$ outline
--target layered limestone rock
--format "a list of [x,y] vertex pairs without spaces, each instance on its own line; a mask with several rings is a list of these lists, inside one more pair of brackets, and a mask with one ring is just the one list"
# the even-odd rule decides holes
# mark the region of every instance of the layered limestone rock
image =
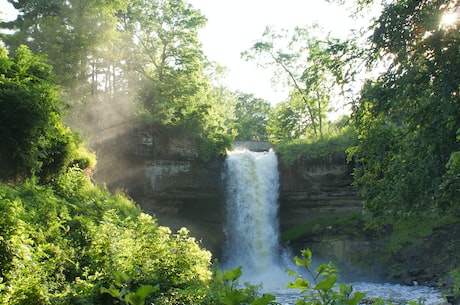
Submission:
[[[97,153],[99,159],[94,179],[112,190],[121,189],[134,199],[145,212],[156,215],[160,225],[168,226],[174,231],[185,226],[191,231],[191,235],[202,241],[202,245],[212,251],[215,257],[221,258],[221,248],[224,242],[225,196],[221,176],[224,158],[205,163],[199,159],[198,145],[191,140],[177,135],[165,135],[154,127],[143,124],[119,125],[101,130],[95,137],[92,147]],[[353,165],[347,163],[344,153],[338,153],[326,157],[301,159],[294,164],[287,165],[279,158],[280,182],[279,207],[279,220],[281,231],[322,218],[342,218],[361,211],[361,201],[355,188],[351,186]],[[365,251],[374,247],[372,236],[367,236],[358,223],[354,228],[347,228],[347,232],[333,226],[319,225],[291,243],[294,251],[308,247],[315,253],[315,257],[324,257],[333,261],[349,263],[354,260],[358,250]],[[401,263],[412,262],[406,273],[401,272],[400,281],[407,282],[416,279],[421,283],[428,283],[437,277],[433,271],[419,269],[428,263],[414,260],[415,254],[424,252],[419,247],[409,248],[399,256]],[[264,142],[250,144],[257,146],[258,152],[270,149]],[[445,249],[426,240],[426,248]],[[448,267],[448,263],[440,260],[439,265],[444,264]],[[442,268],[436,264],[437,271]]]
[[344,216],[349,215],[354,212],[359,212],[361,208],[361,201],[357,193],[357,189],[351,185],[352,181],[352,166],[346,162],[346,157],[344,153],[338,153],[325,157],[298,160],[295,164],[289,165],[280,162],[280,215],[282,226],[286,227],[305,222],[319,217],[338,216]]
[[[137,202],[145,212],[156,215],[160,224],[175,230],[186,226],[196,238],[203,241],[203,245],[210,250],[218,257],[225,238],[223,226],[225,221],[225,194],[221,177],[224,158],[214,160],[210,162],[202,162],[199,158],[198,144],[179,135],[166,137],[152,126],[135,124],[108,130],[109,134],[104,134],[98,137],[101,141],[96,145],[99,161],[95,176],[97,180],[107,185],[111,190],[122,189]],[[360,203],[354,188],[350,186],[351,180],[351,167],[345,162],[345,154],[323,158],[302,160],[291,166],[285,166],[280,159],[280,201],[279,216],[282,229],[325,215],[347,215],[358,209]],[[270,143],[260,141],[235,143],[236,147],[262,151],[268,150],[272,147]]]

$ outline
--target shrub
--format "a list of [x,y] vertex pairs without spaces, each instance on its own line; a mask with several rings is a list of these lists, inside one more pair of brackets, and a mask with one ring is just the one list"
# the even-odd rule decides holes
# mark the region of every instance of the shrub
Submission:
[[48,182],[63,172],[72,164],[79,163],[82,167],[91,165],[91,161],[81,162],[85,159],[77,153],[80,141],[68,128],[63,125],[61,118],[61,109],[63,104],[60,99],[59,88],[54,84],[52,69],[39,56],[35,56],[23,45],[12,56],[8,56],[6,50],[0,47],[0,133],[2,137],[2,144],[0,148],[0,176],[3,181],[14,180],[22,181],[35,175],[44,182]]
[[20,185],[0,184],[0,210],[5,217],[0,218],[0,272],[0,304],[105,304],[111,300],[110,295],[100,293],[101,287],[110,287],[116,284],[116,274],[122,272],[128,275],[130,280],[124,285],[131,291],[136,291],[139,287],[147,285],[155,286],[159,284],[160,292],[148,296],[149,301],[178,289],[182,290],[190,286],[203,286],[211,279],[210,263],[211,253],[200,248],[198,243],[191,237],[185,228],[174,234],[167,228],[158,225],[155,218],[145,214],[122,194],[111,195],[108,191],[92,185],[80,169],[76,168],[57,178],[53,185],[40,185],[33,181]]
[[343,129],[341,133],[315,140],[305,139],[298,139],[278,144],[276,149],[285,164],[290,165],[301,159],[307,159],[330,156],[336,153],[344,153],[350,147],[356,144],[357,136],[354,130],[350,127]]

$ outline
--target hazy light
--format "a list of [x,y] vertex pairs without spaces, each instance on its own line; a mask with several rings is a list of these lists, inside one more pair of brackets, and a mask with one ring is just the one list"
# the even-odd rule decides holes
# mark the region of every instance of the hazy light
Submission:
[[443,28],[451,28],[455,27],[456,23],[460,20],[460,7],[459,7],[454,11],[452,11],[444,13],[441,19],[440,23],[440,27]]

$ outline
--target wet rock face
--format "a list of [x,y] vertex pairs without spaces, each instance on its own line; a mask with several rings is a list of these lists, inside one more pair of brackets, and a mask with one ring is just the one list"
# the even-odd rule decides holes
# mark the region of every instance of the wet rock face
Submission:
[[282,226],[286,227],[306,222],[319,217],[340,216],[346,216],[355,212],[359,212],[361,208],[361,200],[357,193],[357,189],[351,185],[352,181],[352,165],[347,164],[345,153],[320,158],[301,160],[295,164],[288,166],[280,162],[280,215]]
[[[98,155],[98,166],[95,177],[97,181],[106,184],[110,190],[122,189],[129,194],[142,208],[146,212],[157,216],[159,224],[167,226],[174,230],[184,227],[188,227],[196,238],[203,241],[203,245],[218,256],[225,238],[223,231],[225,219],[225,192],[221,180],[224,158],[205,163],[199,160],[198,144],[179,135],[166,137],[152,126],[141,125],[123,126],[113,137],[113,129],[111,136],[99,136],[105,140],[95,144]],[[360,208],[360,202],[356,195],[356,191],[351,185],[351,167],[346,163],[344,153],[324,158],[303,160],[289,167],[279,161],[280,177],[280,200],[279,216],[281,229],[304,222],[309,219],[327,215],[347,215]],[[272,147],[265,142],[254,142],[258,149],[265,150]]]
[[[174,232],[184,226],[191,230],[191,235],[202,241],[202,246],[212,251],[215,257],[221,258],[221,248],[224,242],[225,196],[221,178],[224,158],[205,163],[199,160],[198,144],[179,135],[166,137],[153,127],[144,125],[118,126],[107,130],[98,135],[92,147],[98,154],[98,163],[95,175],[96,181],[107,186],[111,190],[121,189],[134,199],[145,212],[156,216],[160,225],[169,226]],[[286,165],[279,159],[280,190],[279,197],[279,221],[281,231],[319,218],[336,217],[344,217],[361,212],[361,200],[357,193],[357,189],[351,186],[353,165],[347,163],[345,154],[336,154],[325,157],[300,160],[292,165]],[[460,248],[458,241],[459,231],[458,229],[444,228],[437,231],[421,245],[408,247],[391,261],[384,262],[386,270],[389,264],[407,266],[406,270],[401,270],[398,281],[403,282],[435,283],[439,273],[447,272],[459,258]],[[334,261],[351,262],[358,250],[369,250],[376,247],[375,241],[357,228],[351,235],[327,226],[317,228],[291,244],[295,251],[309,246],[316,256],[323,255]],[[431,253],[420,257],[420,253]],[[350,270],[356,267],[349,265]]]

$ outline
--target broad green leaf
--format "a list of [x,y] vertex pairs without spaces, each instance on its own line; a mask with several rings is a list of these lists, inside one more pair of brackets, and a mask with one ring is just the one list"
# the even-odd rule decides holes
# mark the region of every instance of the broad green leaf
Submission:
[[130,303],[128,304],[135,305],[144,305],[145,298],[143,298],[135,293],[134,292],[130,292],[125,295],[125,300]]
[[255,300],[250,304],[253,305],[266,305],[270,304],[270,302],[275,300],[276,299],[275,296],[274,296],[270,294],[263,294],[262,297],[259,298]]
[[352,290],[352,285],[347,285],[344,283],[340,283],[340,287],[339,290],[341,295],[347,296],[347,297],[351,295],[353,288]]
[[298,278],[293,282],[289,282],[287,286],[287,288],[288,288],[303,289],[301,290],[308,289],[310,286],[310,284],[308,280],[303,278]]
[[150,285],[143,285],[137,289],[136,294],[145,300],[146,297],[150,294],[156,292],[160,289],[159,285],[154,286]]
[[112,286],[109,288],[101,287],[100,291],[101,293],[102,294],[107,293],[111,295],[112,297],[116,298],[120,298],[120,290],[115,288]]
[[116,284],[120,286],[121,286],[126,283],[129,282],[130,278],[129,277],[126,273],[117,271],[114,271],[113,273],[115,281]]
[[312,253],[310,249],[305,249],[301,251],[301,254],[303,258],[307,260],[311,260],[312,258]]
[[347,304],[350,305],[358,305],[363,298],[367,294],[363,292],[355,292],[353,296],[353,297],[348,300],[347,299]]
[[224,271],[224,276],[227,280],[232,281],[234,281],[239,278],[242,274],[242,266],[238,266],[237,268]]
[[316,290],[327,291],[331,289],[334,285],[336,283],[337,277],[335,274],[332,274],[332,275],[328,277],[323,279],[318,283],[316,284],[315,289]]
[[329,268],[330,267],[326,264],[322,264],[318,266],[316,270],[317,273],[320,274],[327,273]]
[[244,300],[245,296],[242,292],[238,291],[230,291],[220,300],[223,304],[228,305],[239,305],[242,300]]
[[311,267],[311,260],[303,259],[300,258],[296,256],[295,255],[294,260],[297,266],[300,266],[308,268]]

